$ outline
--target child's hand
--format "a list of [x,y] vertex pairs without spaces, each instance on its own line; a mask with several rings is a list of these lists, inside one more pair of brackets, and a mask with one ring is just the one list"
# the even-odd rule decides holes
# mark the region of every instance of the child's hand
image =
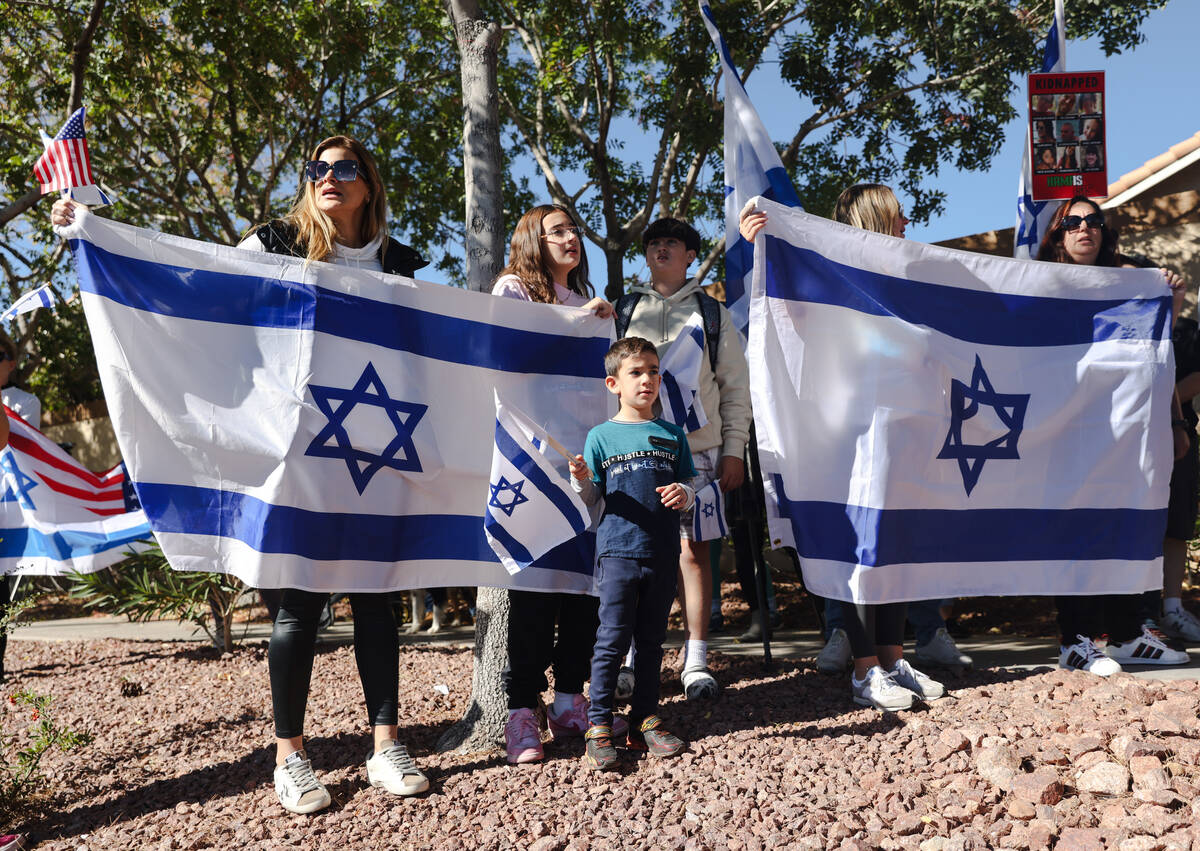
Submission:
[[662,504],[666,507],[674,509],[682,509],[686,504],[688,500],[688,495],[683,486],[678,483],[673,483],[668,485],[656,488],[656,490],[660,495]]
[[569,461],[569,465],[570,471],[573,477],[581,481],[592,479],[592,472],[584,460],[582,455],[577,455],[575,458]]

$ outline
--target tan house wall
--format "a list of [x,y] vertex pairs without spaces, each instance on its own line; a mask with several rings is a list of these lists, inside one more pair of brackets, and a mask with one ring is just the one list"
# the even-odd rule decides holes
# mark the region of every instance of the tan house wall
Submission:
[[89,404],[77,406],[69,410],[43,414],[42,432],[57,443],[74,443],[71,454],[86,468],[95,472],[105,471],[119,463],[121,458],[113,427],[104,400]]

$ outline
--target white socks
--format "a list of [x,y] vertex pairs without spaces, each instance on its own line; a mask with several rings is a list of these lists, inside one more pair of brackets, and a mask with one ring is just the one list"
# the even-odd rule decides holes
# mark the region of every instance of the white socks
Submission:
[[1163,597],[1163,610],[1164,614],[1175,612],[1182,611],[1181,597]]
[[687,639],[685,646],[685,655],[684,671],[699,669],[703,669],[707,667],[707,641],[703,640],[697,640]]

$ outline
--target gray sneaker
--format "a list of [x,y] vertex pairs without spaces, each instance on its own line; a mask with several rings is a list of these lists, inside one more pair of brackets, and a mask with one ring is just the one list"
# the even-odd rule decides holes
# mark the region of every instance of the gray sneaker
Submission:
[[374,787],[382,787],[391,794],[400,795],[413,795],[426,791],[430,785],[426,776],[419,770],[403,744],[390,740],[383,743],[383,747],[369,755],[366,764],[369,783]]
[[905,659],[901,658],[896,661],[890,672],[892,676],[898,684],[924,700],[936,700],[946,695],[944,686],[911,666]]
[[851,664],[851,648],[847,633],[842,628],[836,628],[831,631],[830,637],[818,655],[816,661],[818,670],[825,673],[840,673],[846,670]]
[[1162,631],[1170,637],[1192,643],[1200,643],[1200,621],[1191,612],[1181,609],[1166,613],[1159,619],[1159,625]]
[[886,711],[910,709],[917,695],[898,683],[891,673],[877,665],[870,668],[864,680],[858,681],[852,673],[851,678],[853,699],[856,704],[873,707]]
[[931,640],[927,644],[915,646],[915,657],[924,664],[954,669],[968,669],[972,667],[973,661],[971,657],[961,652],[945,627],[937,629]]
[[628,700],[632,697],[636,683],[634,670],[628,667],[622,666],[619,671],[614,692],[614,699],[624,701]]
[[299,814],[307,814],[326,808],[332,801],[327,789],[315,776],[310,762],[302,750],[289,755],[283,764],[276,767],[274,771],[274,784],[276,793],[281,805],[288,811]]

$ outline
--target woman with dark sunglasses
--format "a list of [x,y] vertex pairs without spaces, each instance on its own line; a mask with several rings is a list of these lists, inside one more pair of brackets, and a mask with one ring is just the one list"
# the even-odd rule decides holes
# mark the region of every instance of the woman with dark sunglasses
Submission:
[[[286,217],[255,227],[238,247],[408,276],[427,263],[416,251],[388,237],[386,197],[375,161],[362,144],[349,136],[335,136],[318,143],[305,167],[297,200]],[[303,727],[312,671],[319,618],[329,595],[285,587],[281,592],[268,652],[276,741],[275,791],[283,808],[299,814],[315,812],[331,804],[329,792],[316,777],[304,750]],[[375,746],[366,763],[369,782],[399,796],[425,792],[429,783],[398,739],[398,633],[388,593],[351,593],[349,597],[354,617],[354,648]],[[52,223],[63,226],[74,220],[73,202],[63,199],[53,205]]]
[[[1189,660],[1187,654],[1167,646],[1156,627],[1141,624],[1141,594],[1129,595],[1066,595],[1056,597],[1061,637],[1059,667],[1106,676],[1122,671],[1121,663],[1166,665],[1183,664]],[[1038,252],[1037,260],[1078,265],[1133,268],[1137,265],[1119,253],[1117,232],[1107,224],[1100,206],[1085,196],[1077,196],[1062,204],[1055,213]],[[1183,421],[1177,398],[1173,402],[1172,418],[1177,458],[1187,449],[1186,435],[1173,425]],[[1174,273],[1162,270],[1174,296],[1174,316],[1182,304],[1185,283]],[[1106,634],[1110,637],[1106,650],[1102,652],[1094,642],[1095,637]]]

